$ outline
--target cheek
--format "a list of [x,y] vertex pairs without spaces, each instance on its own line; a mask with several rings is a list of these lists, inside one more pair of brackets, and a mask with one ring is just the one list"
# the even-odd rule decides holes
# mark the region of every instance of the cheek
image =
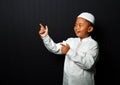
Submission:
[[86,34],[88,31],[84,29],[81,29],[81,32],[82,34]]
[[76,27],[74,27],[74,32],[76,29]]

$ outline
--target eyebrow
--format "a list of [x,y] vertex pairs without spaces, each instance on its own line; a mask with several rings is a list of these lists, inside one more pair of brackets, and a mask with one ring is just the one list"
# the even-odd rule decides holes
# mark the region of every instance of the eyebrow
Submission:
[[85,23],[83,23],[76,23],[74,24],[81,25]]

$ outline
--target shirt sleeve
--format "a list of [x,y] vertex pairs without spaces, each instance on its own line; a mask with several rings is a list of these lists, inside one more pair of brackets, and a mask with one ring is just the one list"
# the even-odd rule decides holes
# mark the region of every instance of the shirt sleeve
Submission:
[[98,44],[95,45],[90,48],[85,52],[81,50],[80,52],[79,50],[79,52],[72,49],[70,49],[66,55],[75,63],[83,69],[88,69],[92,68],[92,67],[94,64],[98,56]]
[[47,37],[42,38],[43,40],[43,42],[46,48],[51,52],[55,54],[62,54],[61,50],[61,46],[60,43],[56,43],[51,39],[49,35],[45,36]]

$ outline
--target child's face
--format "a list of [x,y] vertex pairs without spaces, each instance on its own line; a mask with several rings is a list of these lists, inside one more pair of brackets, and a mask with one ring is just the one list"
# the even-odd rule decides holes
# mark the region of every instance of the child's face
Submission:
[[82,18],[77,18],[75,24],[74,29],[76,36],[81,38],[82,39],[89,36],[89,34],[91,31],[90,32],[91,27],[89,22],[86,20]]

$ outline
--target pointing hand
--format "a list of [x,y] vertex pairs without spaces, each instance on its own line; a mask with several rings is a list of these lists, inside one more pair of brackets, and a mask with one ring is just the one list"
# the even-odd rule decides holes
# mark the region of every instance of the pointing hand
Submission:
[[48,34],[48,27],[46,25],[45,28],[42,24],[38,24],[40,25],[39,35],[43,38],[47,36]]

